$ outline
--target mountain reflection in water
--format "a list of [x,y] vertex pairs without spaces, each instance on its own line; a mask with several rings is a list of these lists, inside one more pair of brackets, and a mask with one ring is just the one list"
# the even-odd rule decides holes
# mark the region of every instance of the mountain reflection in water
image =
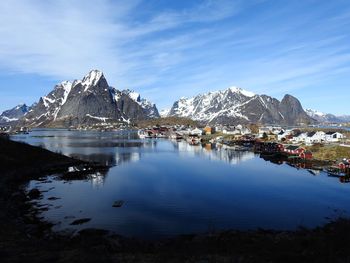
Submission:
[[[350,184],[340,184],[338,178],[333,178],[324,173],[299,168],[297,163],[287,164],[285,160],[264,159],[249,151],[238,151],[213,144],[192,146],[184,141],[180,142],[162,139],[138,140],[135,132],[107,132],[51,130],[36,130],[28,135],[13,136],[13,139],[22,141],[84,160],[96,162],[113,166],[105,173],[90,174],[87,180],[64,181],[50,177],[46,182],[32,181],[28,187],[43,190],[43,198],[38,204],[50,204],[51,209],[41,212],[44,218],[56,223],[55,229],[60,230],[68,229],[99,228],[111,230],[121,235],[154,238],[208,231],[209,226],[218,230],[231,228],[244,230],[257,228],[284,229],[294,229],[301,225],[308,227],[318,226],[339,215],[346,216],[350,208]],[[91,217],[91,220],[81,225],[71,226],[72,220]],[[124,201],[122,207],[116,208],[112,205],[119,200]]]

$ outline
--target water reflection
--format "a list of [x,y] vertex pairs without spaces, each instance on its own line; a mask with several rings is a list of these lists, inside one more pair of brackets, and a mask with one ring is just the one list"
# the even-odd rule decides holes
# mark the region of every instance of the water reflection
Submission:
[[237,151],[233,149],[226,148],[221,145],[213,144],[191,145],[184,141],[179,142],[173,142],[174,148],[178,151],[180,155],[187,156],[199,157],[208,159],[212,161],[221,161],[225,162],[229,164],[235,165],[245,161],[252,160],[255,156],[254,152],[248,151]]
[[[92,227],[108,229],[123,235],[150,238],[207,231],[209,226],[213,226],[217,229],[252,229],[258,227],[280,229],[293,229],[301,224],[310,227],[325,223],[334,209],[350,211],[350,188],[329,177],[323,172],[312,174],[308,170],[289,165],[281,159],[264,159],[248,151],[240,151],[209,144],[197,146],[192,146],[183,141],[179,142],[159,139],[139,140],[132,135],[113,133],[108,135],[94,132],[84,132],[80,133],[63,131],[53,132],[46,131],[29,134],[39,136],[15,137],[35,145],[43,144],[46,148],[85,160],[93,161],[113,166],[105,173],[93,173],[85,180],[66,181],[50,179],[47,183],[32,181],[29,187],[40,187],[44,190],[42,202],[52,204],[55,208],[43,212],[43,216],[51,221],[61,223],[55,227],[59,230],[71,227],[72,219],[91,218],[86,224],[73,227],[79,229]],[[113,203],[118,200],[124,200],[125,204],[120,208],[112,208]],[[56,200],[49,200],[52,196],[61,198]]]

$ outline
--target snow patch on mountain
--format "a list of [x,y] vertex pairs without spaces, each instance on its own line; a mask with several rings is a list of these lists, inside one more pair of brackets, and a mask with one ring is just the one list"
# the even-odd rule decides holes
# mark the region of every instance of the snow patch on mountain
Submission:
[[92,70],[85,76],[81,82],[81,84],[85,87],[84,92],[86,92],[90,87],[95,86],[96,86],[98,82],[101,78],[103,75],[103,73],[101,71],[97,70]]
[[169,113],[170,113],[170,109],[164,109],[159,112],[160,116],[164,118],[164,117],[168,117]]
[[187,98],[183,97],[176,102],[174,104],[172,108],[168,114],[172,116],[186,117],[194,119],[194,120],[211,122],[212,121],[220,116],[224,116],[242,118],[249,121],[249,118],[240,112],[239,107],[255,96],[254,92],[250,92],[237,87],[230,87],[229,89],[205,93],[206,94],[201,94],[191,98]]
[[305,112],[311,117],[316,117],[316,116],[320,117],[324,117],[327,115],[324,113],[316,110],[310,109],[305,109]]

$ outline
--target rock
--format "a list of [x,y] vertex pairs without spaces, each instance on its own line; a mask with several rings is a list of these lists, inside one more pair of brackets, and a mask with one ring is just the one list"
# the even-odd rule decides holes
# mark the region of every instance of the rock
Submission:
[[54,197],[50,197],[47,199],[51,201],[60,199],[62,198]]
[[122,200],[117,200],[119,201],[115,201],[112,206],[117,208],[121,207],[124,203],[124,201]]
[[27,200],[25,199],[27,199],[25,194],[24,193],[19,191],[20,192],[16,192],[11,195],[11,199],[14,201],[18,201],[23,202]]
[[72,222],[70,225],[80,225],[88,222],[91,221],[91,218],[81,218],[83,219],[78,219]]
[[31,199],[39,199],[41,196],[41,192],[36,188],[33,189],[28,192],[28,197]]

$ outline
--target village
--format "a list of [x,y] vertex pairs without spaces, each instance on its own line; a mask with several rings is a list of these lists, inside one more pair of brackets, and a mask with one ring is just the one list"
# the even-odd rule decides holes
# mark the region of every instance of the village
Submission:
[[[226,149],[241,151],[253,151],[259,154],[265,158],[287,158],[296,162],[311,163],[318,163],[327,164],[327,169],[330,174],[337,176],[350,175],[349,171],[350,167],[350,132],[344,129],[331,128],[303,127],[285,127],[273,125],[227,125],[203,126],[192,124],[188,124],[148,125],[147,127],[139,128],[135,125],[128,125],[120,126],[110,125],[78,127],[69,129],[81,131],[88,130],[96,130],[101,132],[127,130],[137,130],[138,137],[141,139],[158,138],[178,140],[186,140],[189,144],[194,146],[199,145],[214,144],[219,147]],[[28,127],[20,127],[15,129],[9,126],[0,127],[0,136],[7,137],[12,134],[29,134],[30,130]]]
[[167,138],[179,140],[184,139],[191,145],[205,145],[209,143],[213,143],[226,149],[239,150],[237,151],[247,150],[259,153],[262,157],[272,159],[286,159],[290,162],[295,162],[301,167],[307,167],[318,170],[322,170],[326,169],[329,174],[335,176],[350,176],[350,139],[349,132],[330,128],[329,129],[305,128],[286,128],[278,126],[260,126],[255,125],[217,126],[193,127],[184,125],[177,125],[169,126],[165,125],[163,126],[154,126],[138,130],[138,134],[141,139],[152,138]]

